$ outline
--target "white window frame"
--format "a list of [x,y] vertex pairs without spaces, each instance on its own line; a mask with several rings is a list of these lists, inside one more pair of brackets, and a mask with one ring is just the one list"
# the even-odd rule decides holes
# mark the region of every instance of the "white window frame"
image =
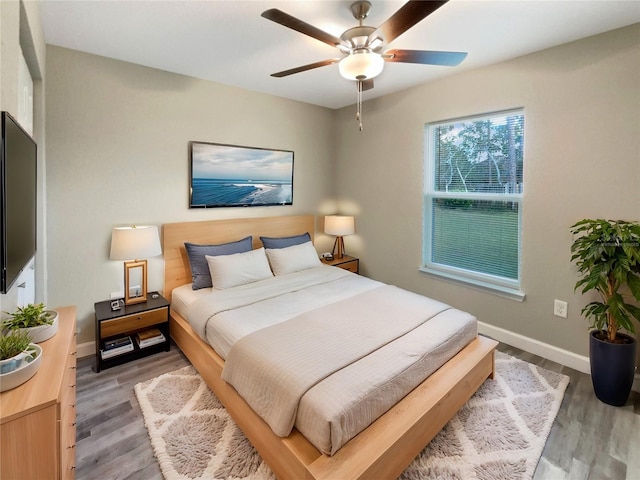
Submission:
[[[435,159],[434,128],[452,123],[457,120],[464,121],[477,121],[510,114],[524,114],[524,108],[515,109],[465,117],[426,124],[424,133],[425,141],[423,209],[422,213],[423,229],[423,253],[422,266],[418,269],[424,273],[438,277],[503,297],[522,302],[526,295],[521,289],[521,261],[523,201],[523,193],[502,194],[470,192],[444,192],[435,190],[434,179]],[[463,199],[487,201],[513,202],[518,204],[518,279],[512,279],[473,271],[432,262],[432,255],[433,221],[427,220],[433,211],[433,200],[441,198]]]

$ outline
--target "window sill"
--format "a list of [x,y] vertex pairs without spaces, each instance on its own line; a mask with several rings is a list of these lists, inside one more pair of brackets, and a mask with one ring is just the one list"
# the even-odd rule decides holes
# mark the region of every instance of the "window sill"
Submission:
[[448,272],[439,270],[431,269],[426,267],[422,267],[418,270],[425,274],[450,281],[455,284],[472,288],[483,292],[488,293],[519,302],[523,302],[525,298],[525,293],[518,289],[494,284],[477,279],[468,278]]

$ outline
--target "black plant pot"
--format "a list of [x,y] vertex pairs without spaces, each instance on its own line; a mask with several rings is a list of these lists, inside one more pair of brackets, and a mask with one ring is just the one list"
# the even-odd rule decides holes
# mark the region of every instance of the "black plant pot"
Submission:
[[605,403],[615,406],[621,406],[625,404],[632,388],[635,370],[636,352],[636,339],[618,332],[618,336],[628,339],[630,343],[611,343],[598,339],[595,335],[600,332],[595,330],[590,333],[590,355],[591,373],[594,390],[598,399]]

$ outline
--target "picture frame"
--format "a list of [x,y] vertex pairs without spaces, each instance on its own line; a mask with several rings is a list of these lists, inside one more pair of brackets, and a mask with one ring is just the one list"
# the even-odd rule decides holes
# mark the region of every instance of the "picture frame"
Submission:
[[189,208],[251,207],[258,206],[280,206],[293,204],[293,178],[294,152],[289,150],[272,149],[196,141],[189,141],[190,175]]

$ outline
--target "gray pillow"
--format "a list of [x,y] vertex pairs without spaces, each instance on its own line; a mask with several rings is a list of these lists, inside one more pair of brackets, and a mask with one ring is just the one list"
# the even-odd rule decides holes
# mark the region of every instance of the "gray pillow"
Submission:
[[247,252],[252,250],[252,235],[237,241],[223,244],[213,245],[201,245],[185,242],[185,247],[189,260],[192,276],[192,286],[193,290],[212,287],[212,282],[208,265],[205,256],[211,256],[228,255]]
[[279,249],[301,244],[311,241],[310,235],[308,232],[303,234],[293,236],[276,238],[272,237],[260,237],[260,241],[261,240],[265,249]]

